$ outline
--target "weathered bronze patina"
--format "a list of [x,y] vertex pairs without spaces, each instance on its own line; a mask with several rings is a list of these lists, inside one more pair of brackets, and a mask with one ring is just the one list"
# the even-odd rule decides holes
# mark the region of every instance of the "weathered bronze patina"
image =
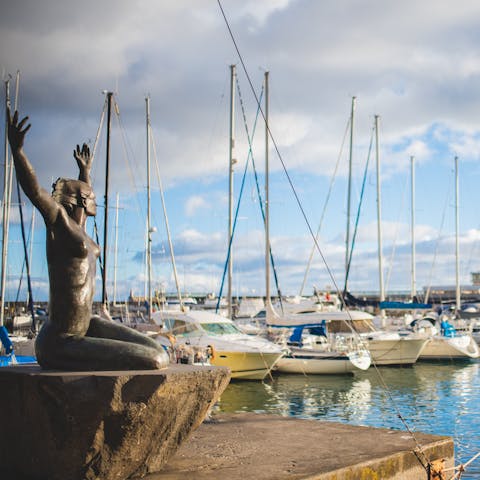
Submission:
[[39,364],[45,369],[78,370],[120,370],[165,368],[169,362],[168,355],[156,341],[130,328],[92,314],[96,262],[100,252],[99,247],[87,234],[85,229],[87,217],[96,214],[95,196],[91,186],[90,174],[92,159],[88,146],[76,147],[73,154],[79,168],[79,180],[57,179],[52,196],[39,185],[35,172],[23,149],[24,138],[31,125],[26,125],[28,116],[18,122],[18,111],[12,116],[8,110],[8,136],[18,180],[24,192],[43,216],[47,230],[46,245],[50,284],[49,311],[48,319],[39,332],[35,344],[36,356]]

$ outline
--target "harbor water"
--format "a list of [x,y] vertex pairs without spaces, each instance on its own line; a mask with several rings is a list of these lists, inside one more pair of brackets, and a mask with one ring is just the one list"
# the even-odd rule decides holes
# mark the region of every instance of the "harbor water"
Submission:
[[[328,376],[274,374],[272,379],[263,382],[231,382],[223,394],[217,406],[219,411],[228,413],[241,412],[271,413],[306,419],[341,422],[356,425],[416,431],[453,437],[455,445],[455,464],[466,463],[480,451],[480,363],[456,363],[450,362],[438,363],[422,362],[407,368],[386,367],[360,372],[354,375]],[[469,464],[461,479],[480,479],[480,457]]]

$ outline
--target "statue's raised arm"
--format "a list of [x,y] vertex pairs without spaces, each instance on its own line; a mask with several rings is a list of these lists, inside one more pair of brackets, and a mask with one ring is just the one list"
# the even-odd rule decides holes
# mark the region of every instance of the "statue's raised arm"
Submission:
[[87,145],[77,146],[73,154],[79,168],[79,179],[57,178],[51,195],[39,185],[35,172],[23,150],[25,136],[30,128],[27,116],[19,122],[17,111],[12,118],[8,110],[8,135],[18,180],[25,193],[37,209],[42,213],[46,226],[46,248],[50,288],[48,317],[37,336],[35,346],[37,361],[45,369],[96,370],[154,369],[167,367],[169,360],[168,355],[161,345],[151,338],[123,325],[102,318],[92,312],[96,276],[95,267],[101,249],[86,233],[87,218],[96,215],[95,195],[92,188],[90,173],[93,160]]
[[91,179],[90,174],[93,157],[90,153],[89,147],[84,143],[81,149],[79,145],[76,146],[76,150],[74,150],[73,155],[77,162],[79,169],[79,180],[91,185]]
[[57,217],[60,208],[58,204],[45,189],[40,186],[35,172],[23,149],[25,136],[31,126],[30,123],[25,127],[29,117],[25,117],[19,123],[18,118],[18,113],[16,110],[12,118],[9,108],[7,109],[8,131],[8,137],[14,161],[17,178],[23,190],[33,204],[41,213],[44,219],[47,224],[53,224]]

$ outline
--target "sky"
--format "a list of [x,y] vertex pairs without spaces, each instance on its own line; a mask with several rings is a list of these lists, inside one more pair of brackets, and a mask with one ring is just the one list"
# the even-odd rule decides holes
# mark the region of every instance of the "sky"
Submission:
[[[100,132],[92,175],[98,203],[97,225],[98,241],[102,247],[105,189],[106,119],[99,129],[107,91],[114,93],[111,133],[107,278],[109,299],[125,299],[129,292],[144,296],[147,180],[145,98],[149,96],[152,133],[151,168],[153,288],[176,292],[169,243],[170,236],[180,287],[183,293],[220,293],[228,250],[230,87],[230,66],[235,64],[233,204],[239,204],[232,245],[233,295],[265,295],[264,229],[261,208],[265,201],[265,166],[264,77],[269,71],[269,224],[271,248],[281,293],[291,295],[344,287],[351,107],[355,96],[351,150],[350,241],[355,236],[348,283],[352,293],[379,291],[379,269],[377,215],[377,159],[379,164],[383,274],[386,293],[410,291],[412,283],[412,251],[415,255],[415,288],[456,283],[456,238],[459,246],[459,283],[470,284],[470,272],[480,270],[478,205],[480,121],[478,113],[480,69],[479,32],[480,4],[474,0],[366,1],[249,0],[111,1],[49,1],[19,0],[3,3],[0,19],[0,71],[4,83],[9,77],[13,104],[19,74],[17,104],[21,116],[28,115],[32,124],[24,147],[42,185],[48,189],[57,177],[77,177],[73,148],[86,141],[92,148]],[[22,198],[24,223],[31,242],[31,273],[34,300],[48,299],[48,274],[45,256],[45,228],[39,214],[31,230],[32,211],[28,199]],[[7,300],[25,296],[25,280],[18,290],[24,255],[19,225],[18,199],[13,195],[9,234]],[[307,267],[318,229],[318,240],[306,278]],[[86,227],[96,239],[93,220]],[[456,190],[455,156],[458,160],[458,186]],[[98,268],[97,298],[102,294]],[[378,137],[374,132],[375,115],[378,119]]]

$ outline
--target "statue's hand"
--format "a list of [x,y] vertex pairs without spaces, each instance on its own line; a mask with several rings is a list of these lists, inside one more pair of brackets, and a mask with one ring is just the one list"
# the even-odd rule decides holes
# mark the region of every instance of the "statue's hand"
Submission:
[[25,135],[30,128],[32,124],[28,124],[25,128],[23,128],[29,117],[28,116],[24,118],[18,123],[18,111],[14,112],[13,119],[11,116],[10,110],[11,109],[7,108],[8,134],[8,138],[12,152],[15,152],[19,150],[23,147]]
[[76,150],[74,150],[73,155],[77,162],[80,171],[86,173],[90,172],[91,167],[93,158],[90,153],[89,147],[84,143],[81,149],[80,149],[79,145],[76,146]]

